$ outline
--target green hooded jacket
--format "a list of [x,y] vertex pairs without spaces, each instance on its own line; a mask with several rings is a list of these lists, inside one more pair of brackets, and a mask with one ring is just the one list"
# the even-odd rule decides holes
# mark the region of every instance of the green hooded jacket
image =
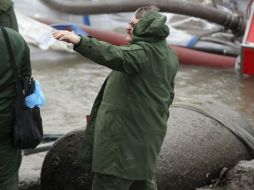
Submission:
[[[9,60],[9,56],[2,32],[0,30],[0,93],[0,131],[0,142],[6,138],[9,138],[10,134],[10,126],[9,126],[12,122],[10,118],[12,118],[12,109],[11,105],[16,94],[15,85],[15,77]],[[31,77],[30,51],[28,46],[20,34],[13,30],[6,27],[7,32],[9,36],[12,47],[15,57],[15,61],[17,65],[18,70],[22,78],[23,77]],[[2,116],[6,117],[5,120]],[[5,129],[8,131],[3,131]]]
[[0,26],[5,27],[11,28],[17,31],[18,31],[18,26],[15,13],[14,14],[13,4],[11,0],[0,0]]
[[[20,166],[21,160],[21,151],[13,147],[11,141],[11,132],[14,122],[14,117],[13,113],[12,104],[16,94],[15,81],[15,77],[11,65],[7,48],[2,32],[0,30],[0,189],[9,190],[18,190],[18,170]],[[5,28],[10,39],[11,45],[15,56],[14,58],[19,72],[22,77],[30,77],[31,75],[30,52],[28,47],[21,35],[14,30],[9,28]]]
[[167,122],[169,115],[169,108],[174,98],[174,81],[178,67],[178,59],[175,53],[166,43],[166,38],[169,34],[169,28],[165,25],[166,17],[157,12],[150,12],[142,19],[137,24],[134,29],[132,43],[128,46],[116,46],[88,37],[82,37],[81,44],[73,48],[78,52],[99,64],[103,65],[113,70],[109,75],[105,84],[97,97],[92,110],[91,122],[90,120],[87,125],[84,144],[82,145],[80,155],[83,166],[89,166],[89,160],[92,165],[92,171],[99,173],[111,175],[132,180],[144,180],[152,177],[155,169],[156,162],[167,128]]

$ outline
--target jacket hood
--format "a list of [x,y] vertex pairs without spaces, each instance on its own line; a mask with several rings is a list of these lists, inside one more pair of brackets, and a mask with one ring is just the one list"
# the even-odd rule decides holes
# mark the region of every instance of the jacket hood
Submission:
[[12,1],[8,0],[0,0],[0,11],[7,11],[12,5],[13,4]]
[[167,19],[166,16],[160,14],[159,12],[155,11],[151,11],[145,15],[145,17],[140,20],[135,27],[133,33],[133,42],[138,41],[146,41],[148,42],[161,40],[166,38],[169,34],[169,30],[168,26],[165,23]]

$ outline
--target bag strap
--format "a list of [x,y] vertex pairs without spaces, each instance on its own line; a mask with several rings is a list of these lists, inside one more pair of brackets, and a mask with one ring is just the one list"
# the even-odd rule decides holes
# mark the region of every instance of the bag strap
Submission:
[[16,88],[17,92],[22,93],[22,89],[21,80],[18,73],[17,66],[16,67],[14,56],[11,45],[10,40],[7,33],[6,29],[3,27],[1,27],[1,30],[3,34],[4,38],[8,51],[10,62],[15,76],[16,84]]

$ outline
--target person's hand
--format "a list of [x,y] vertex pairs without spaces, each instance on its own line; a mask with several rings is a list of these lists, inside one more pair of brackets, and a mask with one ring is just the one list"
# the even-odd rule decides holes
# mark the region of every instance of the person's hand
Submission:
[[63,41],[74,44],[75,45],[76,45],[80,42],[81,38],[81,37],[73,33],[73,32],[61,30],[59,30],[55,32],[54,31],[53,36],[56,40]]

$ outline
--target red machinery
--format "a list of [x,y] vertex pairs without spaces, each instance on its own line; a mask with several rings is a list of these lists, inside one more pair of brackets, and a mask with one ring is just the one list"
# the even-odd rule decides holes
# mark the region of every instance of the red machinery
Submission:
[[250,5],[250,11],[249,20],[248,20],[246,29],[242,44],[241,61],[241,68],[242,74],[245,74],[254,75],[254,4]]

